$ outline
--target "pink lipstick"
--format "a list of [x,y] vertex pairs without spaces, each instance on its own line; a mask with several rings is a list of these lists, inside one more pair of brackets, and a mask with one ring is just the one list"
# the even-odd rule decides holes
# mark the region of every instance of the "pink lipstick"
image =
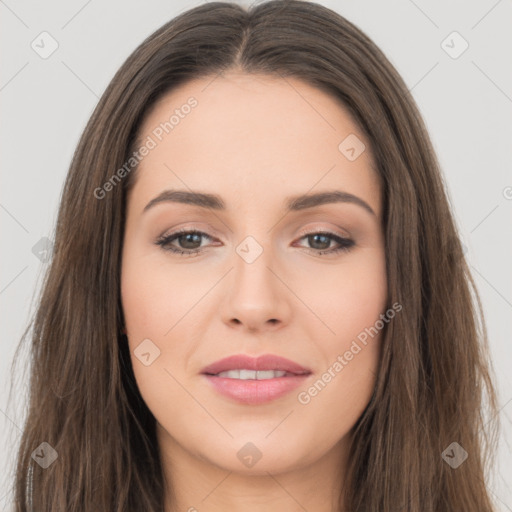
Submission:
[[291,360],[275,355],[267,354],[256,358],[241,354],[225,358],[205,367],[201,372],[217,392],[241,403],[254,405],[269,402],[287,394],[302,384],[311,373],[310,370]]

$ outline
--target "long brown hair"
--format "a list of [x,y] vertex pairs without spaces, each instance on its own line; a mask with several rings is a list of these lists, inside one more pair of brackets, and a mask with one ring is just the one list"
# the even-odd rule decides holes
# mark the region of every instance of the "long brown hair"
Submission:
[[[36,511],[98,512],[163,511],[165,486],[155,433],[155,419],[143,401],[136,386],[126,339],[121,332],[124,320],[120,299],[120,263],[127,193],[135,180],[135,167],[114,182],[111,177],[128,162],[135,148],[142,120],[156,100],[182,83],[233,69],[282,77],[297,77],[342,101],[369,140],[382,186],[389,304],[402,303],[403,311],[387,326],[377,380],[372,399],[356,424],[344,495],[340,500],[350,511],[489,512],[493,509],[485,483],[499,428],[486,329],[478,294],[463,253],[436,156],[417,106],[406,85],[380,49],[357,27],[332,10],[317,4],[298,0],[277,0],[260,4],[248,10],[231,3],[211,2],[184,12],[151,35],[128,57],[104,92],[83,133],[73,157],[63,191],[54,236],[54,253],[46,274],[36,313],[21,340],[30,339],[31,369],[28,412],[19,448],[15,479],[16,512],[28,511],[30,499]],[[31,456],[36,449],[58,458],[45,469]],[[469,458],[454,469],[447,459],[464,450]],[[484,418],[484,401],[488,407],[491,419]]]

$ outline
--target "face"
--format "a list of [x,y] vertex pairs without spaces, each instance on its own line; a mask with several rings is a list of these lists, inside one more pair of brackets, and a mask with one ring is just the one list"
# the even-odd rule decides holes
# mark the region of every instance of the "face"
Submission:
[[[368,143],[341,103],[300,80],[234,73],[190,82],[166,95],[148,114],[138,135],[149,149],[139,165],[137,179],[128,199],[122,259],[121,295],[131,359],[140,393],[156,419],[160,447],[169,453],[183,454],[225,470],[256,473],[289,471],[341,452],[349,441],[350,431],[369,402],[375,384],[383,329],[375,329],[386,310],[387,288],[380,187]],[[233,354],[250,357],[237,366],[256,371],[265,361],[253,362],[260,355],[272,355],[287,359],[307,371],[281,374],[240,372],[247,380],[236,379],[235,372],[220,377],[203,375],[204,368]],[[218,196],[216,201],[180,202],[180,196],[162,195],[164,191],[196,192]],[[339,191],[352,200],[291,200],[299,196]],[[281,360],[269,360],[276,370],[287,365]],[[166,123],[175,112],[172,130]]]

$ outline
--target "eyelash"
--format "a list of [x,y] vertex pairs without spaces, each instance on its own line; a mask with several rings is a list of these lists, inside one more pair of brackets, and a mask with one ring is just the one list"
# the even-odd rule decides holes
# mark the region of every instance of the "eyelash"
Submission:
[[[189,234],[201,235],[207,238],[212,239],[209,235],[200,231],[186,228],[177,231],[166,236],[162,236],[157,239],[155,243],[165,251],[167,251],[184,256],[193,256],[203,252],[204,248],[192,249],[187,250],[173,247],[169,244],[184,235]],[[306,232],[301,233],[300,239],[315,235],[324,235],[340,244],[340,247],[324,250],[320,250],[309,248],[309,250],[319,255],[330,254],[336,254],[342,252],[349,252],[355,244],[353,240],[341,237],[333,233],[319,230],[317,231]]]

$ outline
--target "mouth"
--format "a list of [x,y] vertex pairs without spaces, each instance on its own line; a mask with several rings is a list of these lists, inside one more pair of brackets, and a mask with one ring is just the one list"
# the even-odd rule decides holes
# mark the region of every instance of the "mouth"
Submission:
[[312,372],[297,363],[275,355],[266,355],[255,358],[244,355],[236,355],[221,360],[208,366],[202,370],[202,374],[217,393],[239,403],[250,405],[262,404],[275,400],[287,394],[302,384]]

